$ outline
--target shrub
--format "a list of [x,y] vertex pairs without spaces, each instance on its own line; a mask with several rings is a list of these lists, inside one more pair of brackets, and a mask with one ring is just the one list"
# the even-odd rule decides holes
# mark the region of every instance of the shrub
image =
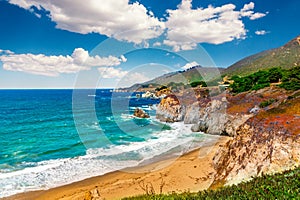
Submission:
[[259,107],[262,108],[264,108],[268,106],[277,101],[278,100],[273,99],[269,99],[269,100],[264,101],[260,103]]
[[288,70],[284,70],[280,68],[272,68],[268,70],[260,71],[254,73],[244,77],[234,76],[230,78],[235,81],[234,82],[234,83],[230,85],[230,87],[233,93],[239,93],[251,90],[258,90],[270,86],[270,83],[274,83],[278,82],[282,79],[282,83],[279,86],[287,90],[296,90],[300,89],[300,66],[298,66]]
[[265,83],[261,84],[257,84],[252,87],[251,90],[257,90],[262,89],[266,87],[269,87],[270,85],[270,83]]
[[283,75],[282,80],[282,84],[280,84],[280,88],[281,87],[287,90],[293,90],[295,91],[300,89],[300,66],[298,66],[286,71]]
[[191,87],[196,87],[200,85],[204,87],[207,87],[207,84],[203,81],[196,81],[191,83],[190,82]]

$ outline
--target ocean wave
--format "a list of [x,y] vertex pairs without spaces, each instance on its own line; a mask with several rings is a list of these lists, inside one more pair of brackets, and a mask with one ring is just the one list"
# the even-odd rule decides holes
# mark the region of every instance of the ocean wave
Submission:
[[190,130],[191,125],[186,125],[180,122],[176,123],[166,125],[171,126],[171,130],[166,130],[154,132],[149,139],[139,142],[131,142],[119,145],[111,145],[105,148],[99,148],[89,149],[86,151],[86,155],[72,158],[59,159],[43,161],[35,163],[27,163],[30,167],[17,171],[5,173],[5,172],[0,173],[0,197],[10,196],[11,195],[22,192],[51,188],[82,180],[87,178],[130,167],[133,167],[158,160],[166,155],[175,157],[192,150],[197,147],[203,146],[206,141],[210,140],[210,136],[204,135],[200,133],[192,133]]

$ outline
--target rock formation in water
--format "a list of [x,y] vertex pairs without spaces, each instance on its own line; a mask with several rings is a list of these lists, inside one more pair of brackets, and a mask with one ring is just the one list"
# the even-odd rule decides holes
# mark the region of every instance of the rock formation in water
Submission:
[[143,109],[137,108],[136,108],[133,115],[136,117],[141,118],[149,118],[150,117]]
[[182,121],[184,117],[185,113],[185,107],[183,106],[175,95],[167,95],[166,97],[162,99],[160,103],[157,107],[156,114],[156,118],[164,122],[175,122]]

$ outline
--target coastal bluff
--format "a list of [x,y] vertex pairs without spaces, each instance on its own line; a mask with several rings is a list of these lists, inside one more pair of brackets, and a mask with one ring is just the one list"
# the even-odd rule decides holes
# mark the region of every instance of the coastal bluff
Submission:
[[[224,92],[212,97],[204,97],[196,96],[193,98],[188,94],[197,92],[186,91],[181,94],[175,95],[169,95],[162,100],[158,106],[156,115],[159,120],[166,122],[182,121],[186,124],[193,124],[192,131],[216,135],[225,135],[231,138],[227,143],[219,148],[214,157],[212,162],[215,172],[209,177],[213,180],[210,188],[216,188],[225,185],[235,184],[249,180],[253,177],[265,174],[269,174],[295,168],[300,165],[300,91],[290,92],[274,86],[273,86],[256,91],[246,92],[235,95]],[[265,102],[272,102],[265,106]]]

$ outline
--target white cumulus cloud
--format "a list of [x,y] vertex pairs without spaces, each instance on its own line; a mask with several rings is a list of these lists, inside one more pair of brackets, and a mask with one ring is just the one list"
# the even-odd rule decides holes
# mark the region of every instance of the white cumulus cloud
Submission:
[[194,62],[188,63],[182,67],[181,68],[181,69],[186,70],[199,65],[196,61],[192,61]]
[[265,16],[266,16],[267,12],[265,15],[265,13],[261,13],[257,12],[256,13],[253,11],[254,7],[254,3],[252,2],[248,3],[250,4],[245,4],[243,8],[240,12],[242,17],[249,17],[251,21],[252,20],[253,20],[261,18]]
[[9,2],[30,11],[33,6],[40,10],[44,9],[50,12],[49,16],[56,24],[57,28],[70,31],[84,34],[91,33],[98,33],[124,41],[132,42],[139,44],[146,40],[158,37],[163,33],[164,27],[164,23],[155,17],[153,13],[145,8],[145,6],[137,2],[130,4],[128,0],[105,0],[101,1],[97,0],[71,0],[9,0]]
[[264,35],[268,33],[267,31],[263,30],[259,30],[255,31],[255,34],[258,35]]
[[125,71],[124,72],[121,68],[105,67],[100,67],[99,69],[98,67],[98,71],[100,72],[102,78],[115,78],[119,79],[126,75],[129,72]]
[[123,77],[122,83],[124,83],[124,85],[130,86],[136,83],[142,83],[150,80],[151,79],[144,74],[145,73],[135,72],[128,72],[126,76]]
[[0,49],[0,54],[13,54],[13,52],[9,50],[4,50]]
[[183,0],[176,10],[167,10],[168,15],[166,23],[167,31],[167,38],[164,42],[165,45],[172,46],[174,51],[187,50],[194,49],[198,43],[205,43],[220,44],[231,41],[235,39],[244,39],[246,35],[246,31],[245,26],[241,18],[243,17],[247,17],[251,19],[257,19],[266,15],[262,13],[256,13],[253,11],[254,7],[254,3],[245,4],[241,10],[235,10],[236,6],[232,4],[228,4],[218,7],[209,6],[206,8],[200,8],[192,9],[192,0]]
[[17,71],[29,73],[38,75],[51,76],[57,76],[63,73],[76,73],[82,70],[89,70],[93,67],[108,66],[116,66],[121,64],[122,60],[116,57],[112,56],[106,57],[94,56],[90,56],[88,52],[81,48],[76,48],[71,55],[63,56],[64,55],[53,56],[49,56],[42,54],[15,54],[11,52],[5,54],[0,56],[0,60],[3,64],[3,69],[11,71]]
[[123,55],[121,55],[120,58],[122,62],[127,62],[127,58]]
[[167,10],[165,19],[158,19],[152,11],[139,2],[129,3],[129,0],[88,0],[84,1],[80,0],[8,0],[12,4],[17,5],[32,12],[39,12],[45,10],[49,12],[48,16],[55,22],[57,28],[83,34],[92,33],[98,33],[122,41],[132,42],[139,45],[142,44],[145,48],[149,47],[149,40],[157,38],[167,35],[165,39],[161,42],[154,42],[153,46],[159,46],[163,44],[172,47],[174,51],[188,50],[195,49],[198,43],[203,43],[220,44],[238,39],[245,39],[247,31],[244,23],[242,19],[247,18],[254,20],[265,16],[267,13],[254,12],[255,3],[251,2],[244,5],[242,9],[237,10],[235,4],[227,4],[217,7],[209,6],[206,8],[192,8],[192,0],[184,0],[178,5],[177,9],[171,10]]
[[102,78],[107,79],[115,79],[120,82],[117,84],[124,86],[130,86],[136,83],[141,83],[150,80],[150,78],[148,77],[143,73],[138,72],[134,71],[130,71],[122,70],[121,68],[107,67],[99,67],[98,70]]

